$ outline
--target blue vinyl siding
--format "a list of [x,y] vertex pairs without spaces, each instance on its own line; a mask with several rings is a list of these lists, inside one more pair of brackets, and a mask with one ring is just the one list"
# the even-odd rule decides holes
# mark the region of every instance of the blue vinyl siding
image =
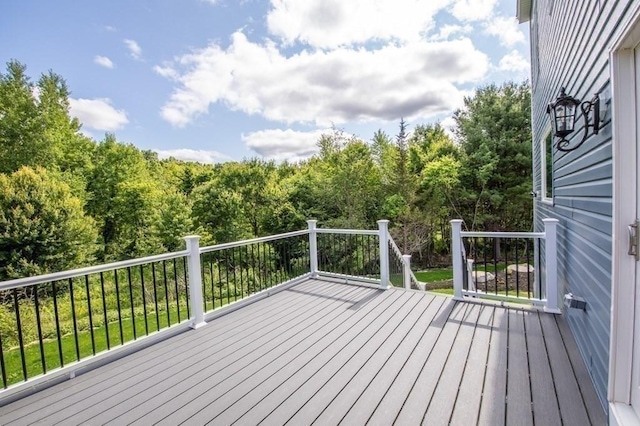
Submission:
[[[610,321],[612,254],[612,145],[610,111],[598,135],[593,135],[577,150],[567,153],[554,151],[553,205],[543,203],[537,197],[534,207],[535,230],[543,230],[542,218],[556,218],[560,221],[558,229],[558,275],[560,297],[569,292],[586,299],[588,308],[585,312],[573,309],[564,311],[590,373],[601,401],[605,406],[607,397]],[[558,1],[551,7],[552,0],[533,1],[530,25],[532,64],[532,107],[534,188],[541,189],[541,143],[549,127],[549,117],[546,111],[547,104],[556,98],[561,87],[566,87],[566,92],[582,101],[589,100],[596,94],[610,88],[609,46],[620,23],[628,12],[631,0],[572,0]],[[584,121],[581,113],[573,136],[575,144],[582,138]]]

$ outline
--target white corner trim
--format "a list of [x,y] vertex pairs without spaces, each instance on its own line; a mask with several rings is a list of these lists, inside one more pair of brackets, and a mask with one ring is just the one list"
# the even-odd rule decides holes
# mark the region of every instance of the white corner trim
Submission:
[[635,412],[630,405],[619,403],[609,403],[609,422],[610,426],[640,426],[640,419],[636,416]]
[[635,85],[636,75],[633,49],[628,48],[640,42],[640,8],[636,7],[620,30],[610,53],[610,68],[612,92],[612,129],[613,179],[612,250],[612,283],[608,399],[612,408],[612,418],[620,411],[624,417],[624,405],[630,408],[632,362],[633,350],[633,339],[628,339],[628,331],[634,329],[635,299],[628,294],[635,294],[635,262],[626,252],[626,226],[635,220],[636,199],[627,195],[636,192],[636,142],[637,138],[636,93]]

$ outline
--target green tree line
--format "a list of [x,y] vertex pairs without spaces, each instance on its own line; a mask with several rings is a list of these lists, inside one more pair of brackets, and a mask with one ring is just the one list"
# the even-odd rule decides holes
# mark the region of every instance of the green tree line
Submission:
[[531,173],[530,90],[527,83],[509,83],[480,87],[454,115],[455,129],[451,137],[440,124],[409,124],[401,119],[397,136],[377,130],[369,141],[335,130],[318,139],[319,152],[310,159],[296,163],[266,161],[255,158],[212,165],[169,159],[160,160],[155,152],[141,150],[108,134],[98,142],[80,133],[81,124],[69,114],[69,90],[64,79],[51,71],[32,81],[22,63],[10,61],[0,79],[0,281],[184,248],[183,235],[199,234],[206,245],[303,229],[307,219],[317,219],[323,227],[375,228],[377,219],[391,219],[391,232],[403,252],[414,255],[414,262],[428,266],[445,261],[449,248],[449,219],[462,218],[469,230],[531,230]]

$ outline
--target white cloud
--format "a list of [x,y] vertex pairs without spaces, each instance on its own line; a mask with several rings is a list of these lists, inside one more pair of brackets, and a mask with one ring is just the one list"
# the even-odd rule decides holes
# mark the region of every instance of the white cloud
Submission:
[[141,60],[142,56],[142,50],[138,43],[134,40],[128,39],[124,39],[123,41],[128,49],[131,56],[133,58],[137,60]]
[[109,25],[105,25],[104,28],[107,31],[112,32],[116,32],[117,30],[118,29],[114,27]]
[[246,135],[242,133],[242,140],[249,148],[265,158],[281,161],[285,160],[293,162],[308,158],[318,152],[317,143],[323,133],[327,134],[331,133],[331,129],[318,130],[307,132],[295,131],[291,129],[269,129],[250,133]]
[[439,28],[439,33],[431,38],[434,40],[444,40],[449,39],[450,36],[455,35],[459,35],[466,34],[470,33],[473,29],[472,25],[467,24],[463,26],[464,25],[456,25],[446,24]]
[[502,71],[511,72],[517,73],[528,72],[530,68],[530,62],[516,50],[514,50],[504,56],[499,62],[498,69]]
[[518,23],[516,18],[512,18],[500,16],[494,16],[485,25],[484,33],[498,37],[500,44],[507,47],[512,47],[517,44],[525,42],[525,35],[519,28]]
[[119,110],[113,107],[110,99],[105,98],[91,99],[78,99],[70,98],[70,111],[71,115],[78,118],[81,123],[85,126],[95,130],[110,131],[114,131],[119,129],[129,122],[125,110]]
[[114,68],[114,64],[113,63],[108,57],[98,55],[94,57],[94,63],[96,63],[96,64],[110,69]]
[[434,16],[449,4],[450,0],[317,0],[271,0],[271,8],[267,15],[267,26],[270,33],[288,44],[298,41],[315,47],[330,48],[375,40],[384,41],[392,40],[413,41],[419,39],[421,33],[426,32],[434,26]]
[[158,159],[164,159],[172,157],[180,160],[194,162],[209,164],[232,160],[232,158],[226,155],[216,151],[215,151],[184,149],[166,150],[156,150],[155,151],[158,155]]
[[489,19],[493,14],[494,9],[497,4],[498,0],[455,0],[455,1],[451,9],[452,14],[457,20],[470,22],[475,21],[483,21]]
[[230,109],[260,115],[270,120],[288,123],[296,122],[313,123],[322,127],[349,121],[395,120],[399,118],[428,117],[448,111],[460,104],[462,93],[455,84],[475,82],[484,77],[488,69],[488,60],[485,54],[477,50],[469,39],[437,42],[418,41],[401,45],[387,45],[371,51],[359,48],[339,48],[328,52],[318,51],[305,51],[289,56],[284,56],[272,42],[261,44],[250,42],[242,32],[235,32],[230,45],[226,50],[215,44],[178,58],[173,64],[157,67],[156,72],[175,81],[178,85],[160,112],[163,118],[175,126],[181,127],[191,122],[199,115],[206,114],[211,104],[221,102]]
[[208,3],[212,5],[214,5],[218,3],[218,0],[199,0],[202,2]]

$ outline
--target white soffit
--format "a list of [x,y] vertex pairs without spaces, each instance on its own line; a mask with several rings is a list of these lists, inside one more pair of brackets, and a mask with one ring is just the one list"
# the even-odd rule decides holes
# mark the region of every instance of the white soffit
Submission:
[[516,15],[519,23],[524,23],[529,21],[531,17],[532,0],[517,0],[517,10]]

